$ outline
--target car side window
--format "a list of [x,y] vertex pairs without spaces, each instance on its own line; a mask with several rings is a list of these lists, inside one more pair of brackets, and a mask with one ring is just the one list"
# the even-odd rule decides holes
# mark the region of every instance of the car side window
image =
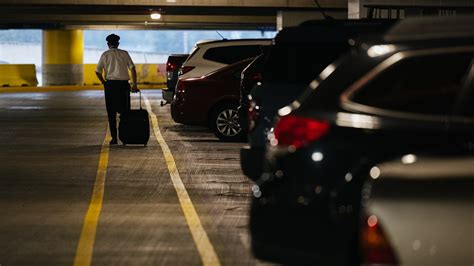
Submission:
[[392,110],[424,114],[439,115],[449,115],[453,110],[457,97],[461,91],[474,53],[464,53],[442,54],[407,58],[388,68],[364,87],[357,91],[352,97],[352,101],[369,106]]
[[261,53],[261,45],[238,45],[240,46],[217,47],[208,49],[203,56],[204,59],[221,63],[226,64],[232,64],[243,60],[248,58],[255,57]]

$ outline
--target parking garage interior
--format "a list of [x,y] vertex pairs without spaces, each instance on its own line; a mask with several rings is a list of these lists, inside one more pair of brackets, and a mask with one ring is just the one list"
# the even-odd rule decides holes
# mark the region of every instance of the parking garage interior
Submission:
[[[473,17],[474,7],[472,1],[445,1],[423,0],[404,1],[370,0],[276,0],[259,1],[241,0],[158,0],[90,1],[44,0],[38,1],[18,0],[12,1],[0,0],[0,213],[0,265],[279,265],[318,265],[314,260],[306,261],[299,253],[291,259],[280,260],[255,254],[253,238],[249,226],[254,198],[260,198],[260,182],[247,177],[241,168],[241,148],[248,144],[246,140],[222,141],[207,127],[177,123],[171,113],[171,104],[163,99],[162,92],[167,90],[167,59],[170,54],[192,54],[198,42],[246,39],[265,39],[271,42],[284,29],[295,27],[306,21],[401,21],[407,18],[440,17]],[[147,110],[150,136],[145,143],[112,145],[103,87],[95,72],[101,54],[107,50],[106,36],[112,33],[120,35],[120,48],[128,51],[135,64],[139,93],[131,93],[131,109]],[[463,145],[470,147],[462,159],[448,159],[439,164],[457,168],[465,180],[472,177],[472,139],[464,140]],[[471,221],[460,223],[469,229],[471,251],[473,247],[472,193],[463,190],[459,193],[469,199],[459,205],[459,209],[471,214]],[[415,239],[410,251],[426,248],[431,257],[441,252],[441,247]],[[319,265],[345,265],[364,264],[360,258],[354,259],[351,252],[351,260],[343,261],[336,257],[319,261]],[[335,70],[331,63],[322,73],[314,73],[315,80],[305,86],[317,86]],[[33,35],[32,41],[18,43],[12,31]],[[426,164],[411,169],[421,176],[436,175],[431,172],[425,174]],[[362,116],[354,115],[359,124],[377,123]],[[312,163],[323,160],[322,153],[313,153]],[[378,53],[392,52],[391,47],[382,45]],[[392,164],[388,164],[389,173],[399,173]],[[389,264],[404,264],[402,260],[389,260]],[[311,192],[319,195],[322,188],[318,186]],[[474,262],[473,254],[462,262]],[[306,205],[302,195],[298,200],[300,205]],[[271,146],[272,137],[268,137],[267,146]],[[462,120],[472,123],[471,116]],[[8,41],[1,40],[1,36],[8,36]],[[157,48],[150,48],[152,42],[156,43]],[[275,253],[286,253],[283,248]],[[264,173],[258,181],[267,178]],[[353,178],[345,174],[346,181]],[[360,250],[357,245],[350,250]],[[102,46],[90,46],[101,42]],[[197,106],[195,112],[203,111]],[[300,103],[293,102],[292,108]]]

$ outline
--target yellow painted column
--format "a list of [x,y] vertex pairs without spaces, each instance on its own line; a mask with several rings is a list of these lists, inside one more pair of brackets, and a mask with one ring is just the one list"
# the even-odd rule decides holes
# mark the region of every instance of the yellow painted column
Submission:
[[43,85],[83,85],[83,57],[84,45],[83,30],[43,30],[43,39],[42,50],[43,60],[42,69]]

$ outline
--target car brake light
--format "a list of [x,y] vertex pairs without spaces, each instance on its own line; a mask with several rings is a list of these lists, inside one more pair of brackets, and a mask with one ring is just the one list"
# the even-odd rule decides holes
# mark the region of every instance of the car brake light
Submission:
[[168,62],[167,65],[166,71],[169,72],[175,71],[173,70],[176,68],[176,64],[171,62]]
[[317,140],[328,133],[330,126],[328,122],[324,121],[320,121],[309,118],[302,117],[298,116],[290,115],[281,117],[274,129],[274,137],[278,142],[278,146],[292,146],[295,148],[299,148],[309,143]]
[[189,72],[195,68],[194,66],[183,66],[179,72],[179,75],[183,75]]
[[386,236],[378,219],[376,215],[370,215],[365,218],[362,223],[362,227],[360,239],[361,257],[361,263],[365,265],[375,265],[384,264],[395,265],[399,263],[392,248]]

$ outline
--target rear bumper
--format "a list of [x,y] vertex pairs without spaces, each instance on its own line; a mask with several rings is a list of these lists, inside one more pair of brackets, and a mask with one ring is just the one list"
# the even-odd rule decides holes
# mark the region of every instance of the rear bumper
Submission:
[[170,112],[171,110],[171,115],[174,121],[181,124],[197,126],[207,126],[207,120],[204,119],[203,114],[195,109],[196,105],[192,105],[189,101],[187,102],[178,99],[174,99],[171,103]]
[[171,102],[171,106],[170,111],[171,111],[171,115],[174,121],[178,123],[185,124],[186,122],[183,110],[182,105],[176,102],[178,101],[175,100]]
[[254,147],[246,146],[240,149],[240,156],[241,168],[244,174],[245,175],[252,180],[255,181],[259,179],[262,173],[263,169],[263,164],[265,153],[265,147]]

